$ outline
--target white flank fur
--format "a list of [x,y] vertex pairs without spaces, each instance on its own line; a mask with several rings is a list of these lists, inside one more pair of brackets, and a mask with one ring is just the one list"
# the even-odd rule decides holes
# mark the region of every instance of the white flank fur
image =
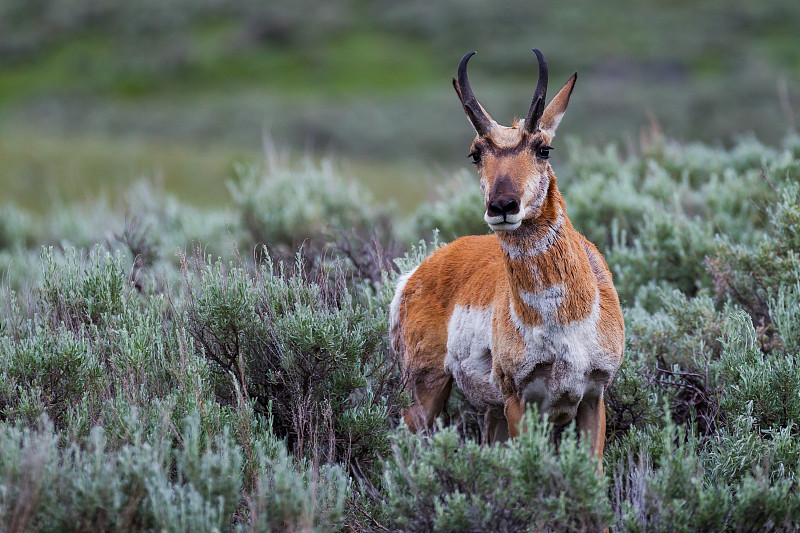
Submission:
[[477,407],[502,406],[504,401],[501,392],[494,384],[492,378],[492,369],[491,340],[493,309],[491,307],[481,308],[455,305],[447,327],[447,353],[444,364],[447,371],[451,373],[457,385]]

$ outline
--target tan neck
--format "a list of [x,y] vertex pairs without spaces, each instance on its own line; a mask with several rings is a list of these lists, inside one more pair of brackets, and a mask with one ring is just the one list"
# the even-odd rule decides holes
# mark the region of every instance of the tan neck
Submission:
[[504,251],[504,260],[508,277],[514,309],[523,323],[536,326],[551,320],[560,322],[573,320],[589,313],[595,297],[596,285],[587,256],[582,247],[582,243],[567,216],[564,201],[552,176],[550,185],[537,217],[523,221],[519,229],[509,232],[496,232]]
[[563,241],[573,229],[567,217],[564,201],[557,186],[554,176],[551,176],[547,189],[536,217],[524,220],[518,229],[511,231],[499,231],[495,233],[499,239],[505,255],[506,263],[520,261],[537,263],[544,259],[552,257],[553,249],[563,248]]

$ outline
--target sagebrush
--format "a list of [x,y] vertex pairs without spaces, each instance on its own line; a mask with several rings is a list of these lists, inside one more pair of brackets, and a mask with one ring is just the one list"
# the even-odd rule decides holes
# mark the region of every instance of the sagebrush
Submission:
[[[800,269],[797,228],[800,218],[800,137],[789,135],[781,148],[769,148],[749,138],[729,150],[654,138],[624,158],[615,147],[596,149],[574,143],[560,185],[575,225],[603,249],[624,304],[627,335],[626,358],[608,395],[607,442],[602,475],[571,427],[557,428],[531,417],[520,440],[492,447],[480,445],[481,417],[457,394],[434,435],[412,436],[399,423],[399,412],[409,401],[387,343],[387,311],[397,273],[412,268],[442,239],[483,231],[477,185],[460,175],[434,203],[405,218],[379,203],[352,203],[368,196],[331,167],[310,162],[298,168],[280,160],[242,171],[231,187],[234,208],[208,211],[188,206],[145,183],[136,185],[123,206],[97,205],[93,222],[76,206],[56,206],[48,216],[36,216],[10,203],[0,209],[0,521],[8,531],[98,530],[287,531],[471,531],[502,530],[729,531],[800,531],[798,424],[800,417]],[[297,196],[316,188],[307,205],[296,209]]]

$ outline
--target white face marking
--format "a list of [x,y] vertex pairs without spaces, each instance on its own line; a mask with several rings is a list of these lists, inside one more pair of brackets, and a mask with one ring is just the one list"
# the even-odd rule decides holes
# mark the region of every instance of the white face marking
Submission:
[[[518,214],[502,216],[490,216],[485,212],[484,219],[493,231],[511,231],[517,229],[521,224],[522,220],[530,216],[538,216],[538,212],[542,205],[549,187],[550,181],[549,176],[545,174],[537,182],[534,187],[531,179],[527,179],[525,190],[521,199],[521,208]],[[487,184],[483,178],[481,181],[481,189],[487,202],[486,196]]]
[[538,216],[541,207],[544,202],[551,181],[548,173],[539,177],[535,185],[531,179],[527,181],[521,202],[523,206],[526,206],[526,211],[533,216]]
[[444,364],[446,370],[452,374],[457,385],[474,405],[482,408],[503,405],[503,398],[501,392],[494,384],[492,376],[491,338],[493,311],[492,307],[480,308],[456,305],[448,322],[447,353]]
[[501,216],[489,216],[486,212],[484,215],[484,219],[493,231],[510,231],[518,228],[521,224],[525,216],[526,212],[523,208],[517,214]]
[[504,126],[494,122],[490,135],[496,144],[501,147],[512,147],[519,143],[519,142],[522,137],[522,130],[517,127],[508,126]]

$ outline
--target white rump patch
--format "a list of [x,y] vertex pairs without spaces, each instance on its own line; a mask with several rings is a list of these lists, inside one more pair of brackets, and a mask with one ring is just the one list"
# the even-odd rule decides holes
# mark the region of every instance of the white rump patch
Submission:
[[447,354],[444,362],[446,370],[450,372],[458,386],[471,402],[480,408],[503,405],[502,393],[494,384],[492,378],[492,362],[491,347],[493,307],[484,308],[455,305],[447,326]]
[[414,274],[418,267],[418,265],[408,272],[400,276],[398,279],[394,296],[390,305],[389,321],[390,331],[399,326],[399,311],[403,293],[406,285],[410,277]]

